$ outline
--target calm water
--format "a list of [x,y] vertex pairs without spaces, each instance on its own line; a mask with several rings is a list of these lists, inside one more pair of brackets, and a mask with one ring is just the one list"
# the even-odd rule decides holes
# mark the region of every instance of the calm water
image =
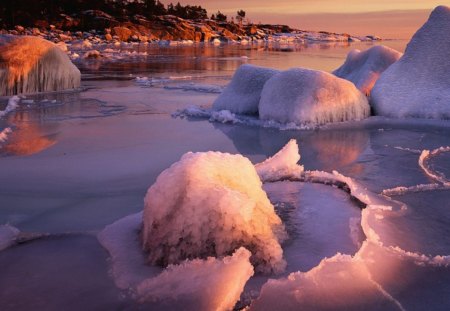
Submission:
[[[433,149],[450,144],[450,128],[444,124],[400,123],[387,120],[377,120],[335,129],[323,129],[315,131],[281,131],[274,129],[215,123],[203,119],[189,120],[172,118],[170,113],[190,105],[209,106],[218,95],[204,86],[222,87],[228,83],[235,69],[244,63],[283,69],[298,66],[331,71],[341,65],[347,53],[353,48],[366,49],[372,45],[367,43],[286,47],[229,46],[135,47],[130,50],[148,54],[140,56],[78,63],[82,71],[84,91],[29,96],[35,103],[21,104],[17,110],[0,121],[0,131],[9,126],[13,132],[0,150],[0,224],[9,223],[24,232],[48,233],[49,237],[27,242],[0,252],[0,310],[91,310],[134,309],[138,307],[127,295],[116,288],[109,272],[108,255],[97,241],[96,234],[107,225],[127,215],[142,211],[145,192],[160,173],[188,151],[204,151],[213,150],[243,154],[256,163],[275,153],[291,138],[296,139],[300,147],[301,163],[309,170],[337,171],[358,181],[374,193],[398,186],[411,186],[433,182],[418,165],[419,153],[410,150]],[[291,238],[284,247],[289,271],[306,271],[318,265],[321,260],[338,252],[354,255],[364,239],[360,226],[358,239],[350,234],[349,221],[361,218],[361,210],[343,191],[321,185],[276,183],[265,187],[288,229]],[[378,233],[386,245],[398,246],[407,251],[433,256],[450,254],[449,224],[450,193],[447,189],[398,195],[393,198],[407,204],[408,212],[402,216],[388,217]],[[405,310],[448,310],[450,306],[450,268],[418,265],[406,257],[391,259],[388,274],[380,270],[385,264],[381,251],[375,251],[372,270],[377,281]],[[430,159],[430,166],[449,178],[448,153]],[[248,285],[249,289],[258,289],[268,278],[257,276]],[[134,77],[146,77],[153,81],[151,86],[136,83]],[[402,51],[406,43],[393,41],[384,43]],[[399,309],[395,303],[386,309]],[[7,102],[3,99],[0,108]]]

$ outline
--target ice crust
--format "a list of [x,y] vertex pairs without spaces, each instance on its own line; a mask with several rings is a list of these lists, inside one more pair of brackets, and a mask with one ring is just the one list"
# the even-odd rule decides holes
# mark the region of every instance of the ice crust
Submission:
[[16,228],[12,226],[7,224],[8,225],[0,225],[0,251],[1,251],[15,244],[15,240],[18,235],[19,235],[20,231]]
[[8,101],[8,103],[5,109],[5,110],[0,111],[0,118],[4,117],[9,113],[16,109],[17,108],[20,101],[20,98],[17,96],[12,96]]
[[354,83],[359,90],[365,94],[369,95],[375,83],[378,79],[381,73],[385,71],[388,67],[397,61],[403,54],[389,47],[378,45],[363,51],[356,49],[351,51],[348,55],[344,64],[333,72],[334,75],[348,80]]
[[252,305],[250,310],[282,310],[286,311],[293,310],[355,310],[372,309],[376,306],[383,310],[396,310],[390,306],[391,302],[380,290],[376,283],[370,281],[371,276],[363,260],[346,255],[338,254],[331,258],[325,259],[316,267],[305,273],[301,272],[291,273],[288,278],[268,281],[262,288],[260,297]]
[[252,163],[243,156],[216,152],[194,153],[188,152],[177,162],[160,174],[155,183],[149,189],[145,198],[142,233],[144,250],[148,252],[149,263],[158,265],[176,264],[188,259],[227,256],[243,245],[252,253],[251,261],[257,271],[267,273],[283,271],[286,265],[280,243],[285,237],[284,227],[262,187],[262,183]]
[[12,37],[0,36],[0,95],[9,95],[50,91],[56,91],[76,88],[80,86],[80,72],[72,63],[67,55],[57,46],[53,43],[38,37],[25,36],[19,37]]
[[260,119],[267,120],[271,120],[285,124],[290,123],[309,125],[322,125],[328,123],[357,120],[361,120],[369,116],[370,110],[367,99],[351,82],[334,76],[328,73],[314,70],[295,68],[280,73],[275,75],[264,85],[259,106],[259,113]]
[[204,311],[214,310],[221,311],[232,310],[239,298],[247,281],[254,273],[253,267],[249,261],[251,254],[249,251],[242,247],[235,251],[233,255],[220,259],[210,257],[205,260],[197,259],[184,262],[179,265],[171,265],[155,278],[147,279],[137,286],[137,297],[142,302],[152,302],[152,310],[158,309],[166,310],[169,304],[171,310],[181,310]]
[[255,165],[256,170],[262,181],[265,182],[273,180],[278,180],[282,178],[294,177],[298,178],[303,171],[304,167],[297,164],[300,159],[299,147],[295,139],[291,139],[278,153],[262,162]]
[[239,67],[236,71],[229,85],[225,89],[221,95],[217,98],[213,104],[213,109],[218,110],[228,110],[234,113],[243,114],[256,114],[258,111],[258,106],[260,101],[261,93],[267,80],[280,71],[274,69],[259,67],[246,64]]
[[409,43],[403,56],[383,73],[373,88],[371,102],[374,112],[378,115],[397,118],[413,117],[422,118],[445,119],[450,118],[450,90],[448,86],[450,82],[450,64],[447,53],[450,49],[450,41],[447,34],[450,30],[450,8],[445,6],[438,6],[431,14],[428,20],[415,34]]

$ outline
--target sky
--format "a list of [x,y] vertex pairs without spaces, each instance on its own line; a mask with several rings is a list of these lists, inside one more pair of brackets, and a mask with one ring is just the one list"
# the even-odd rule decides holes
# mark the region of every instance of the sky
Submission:
[[[450,0],[435,1],[431,0],[298,0],[180,0],[181,4],[201,5],[211,14],[219,10],[230,17],[236,15],[236,10],[243,9],[250,20],[255,23],[264,23],[287,24],[292,27],[307,30],[321,30],[333,32],[343,32],[358,35],[374,34],[387,38],[409,39],[420,26],[426,21],[431,10],[438,5],[450,5]],[[163,3],[167,4],[173,1],[164,0]],[[179,0],[173,0],[174,4]]]

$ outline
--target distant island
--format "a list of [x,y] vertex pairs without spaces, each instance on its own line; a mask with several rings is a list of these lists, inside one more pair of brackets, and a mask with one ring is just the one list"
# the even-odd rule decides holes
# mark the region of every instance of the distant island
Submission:
[[54,42],[62,41],[66,42],[81,39],[95,39],[94,41],[150,42],[163,41],[222,42],[270,40],[272,36],[280,34],[290,35],[292,39],[308,41],[373,41],[381,39],[372,35],[360,37],[321,31],[317,32],[305,31],[292,28],[287,25],[255,24],[250,22],[246,17],[246,11],[238,10],[235,16],[227,16],[219,11],[208,16],[207,11],[200,6],[173,4],[165,6],[159,1],[151,0],[77,0],[63,0],[59,1],[45,0],[35,0],[31,6],[28,0],[16,0],[6,2],[0,10],[0,29],[1,34],[41,36]]

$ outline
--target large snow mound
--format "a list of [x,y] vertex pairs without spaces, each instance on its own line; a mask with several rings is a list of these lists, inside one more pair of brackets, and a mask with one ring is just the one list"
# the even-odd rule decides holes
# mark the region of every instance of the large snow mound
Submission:
[[219,311],[232,310],[237,301],[238,301],[246,283],[254,272],[249,260],[251,253],[244,248],[239,248],[233,255],[222,259],[218,259],[210,257],[205,260],[195,259],[191,261],[187,261],[179,265],[170,265],[158,277],[147,279],[137,286],[137,293],[138,299],[142,302],[152,302],[152,310],[158,309],[165,310],[170,306],[170,310],[188,310],[203,311],[215,310]]
[[26,93],[30,93],[50,91],[56,91],[76,88],[80,86],[80,72],[72,63],[67,55],[57,46],[53,43],[38,37],[27,36],[19,37],[14,37],[0,36],[0,96]]
[[149,263],[164,265],[178,263],[185,259],[204,258],[211,256],[218,257],[228,255],[242,246],[253,252],[251,260],[256,270],[267,273],[280,272],[286,267],[280,242],[285,238],[284,227],[262,187],[262,183],[252,163],[243,156],[216,152],[194,153],[189,152],[182,157],[180,161],[174,164],[159,175],[155,184],[150,187],[145,198],[142,235],[144,248],[148,253]]
[[234,113],[243,114],[256,114],[258,111],[258,107],[263,87],[267,80],[271,78],[275,74],[280,72],[274,69],[266,68],[246,64],[239,67],[235,73],[230,83],[219,97],[215,101],[213,104],[213,110],[228,110]]
[[366,96],[359,91],[353,83],[325,72],[300,68],[294,68],[275,75],[267,81],[263,89],[259,106],[259,115],[262,120],[271,120],[285,124],[290,123],[313,126],[329,123],[356,120],[361,120],[369,116],[370,110]]
[[300,159],[299,147],[295,139],[291,139],[278,153],[262,162],[255,165],[258,174],[263,182],[278,180],[281,178],[298,177],[304,171],[304,167],[297,164]]
[[445,6],[438,6],[431,14],[428,20],[415,34],[409,43],[402,58],[387,69],[380,77],[372,91],[371,101],[375,114],[385,116],[398,118],[411,117],[445,119],[450,118],[450,63],[449,59],[450,41],[448,34],[450,30],[450,8]]
[[344,64],[333,72],[333,74],[339,77],[353,82],[360,91],[367,95],[369,95],[375,83],[378,79],[381,73],[385,71],[388,67],[397,61],[403,54],[389,47],[378,45],[363,51],[356,49],[351,51],[348,55]]

